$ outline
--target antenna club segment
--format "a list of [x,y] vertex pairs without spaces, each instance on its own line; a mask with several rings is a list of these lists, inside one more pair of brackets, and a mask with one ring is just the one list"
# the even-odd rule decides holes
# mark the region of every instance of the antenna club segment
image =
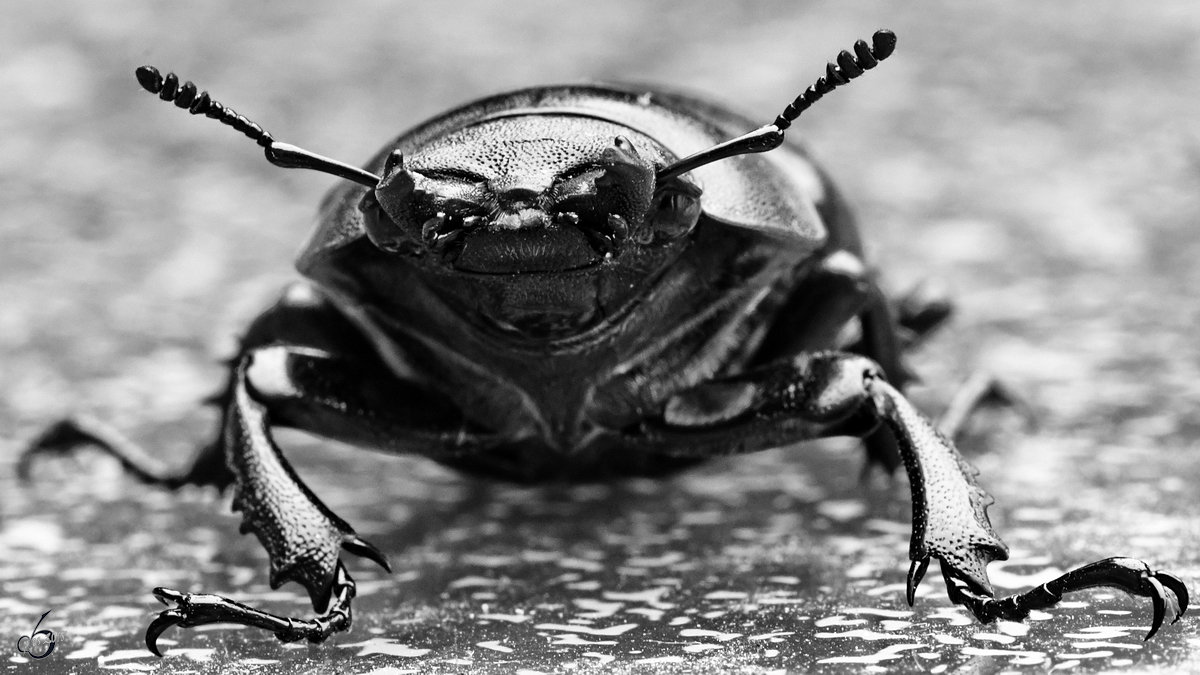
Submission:
[[783,131],[808,108],[826,94],[858,77],[892,55],[897,43],[896,35],[890,30],[882,29],[875,32],[872,37],[872,45],[868,46],[864,40],[858,40],[854,46],[854,53],[844,50],[840,52],[836,58],[836,63],[827,63],[826,74],[809,87],[784,109],[773,124]]
[[163,100],[173,102],[177,107],[186,109],[193,115],[204,115],[231,127],[253,140],[264,149],[266,159],[274,165],[286,168],[300,168],[314,170],[344,178],[369,188],[375,188],[382,178],[367,171],[317,154],[292,145],[278,142],[258,124],[217,101],[213,100],[206,91],[201,91],[190,81],[179,85],[179,78],[172,72],[163,77],[156,67],[146,65],[135,69],[136,79],[142,88]]
[[782,145],[785,130],[809,107],[824,95],[858,77],[875,66],[894,52],[897,40],[895,33],[882,28],[873,34],[871,47],[862,40],[855,41],[853,54],[843,49],[836,58],[837,64],[827,63],[825,74],[792,101],[772,123],[703,151],[692,154],[658,171],[656,175],[656,183],[661,184],[687,172],[715,161],[743,154],[765,152]]
[[229,126],[249,137],[262,147],[267,149],[274,141],[273,137],[256,123],[210,97],[207,91],[198,91],[198,87],[189,80],[180,85],[178,76],[172,72],[163,77],[157,68],[147,65],[135,69],[135,76],[140,86],[147,91],[158,96],[161,100],[173,102],[175,106],[187,110],[194,115],[202,114]]

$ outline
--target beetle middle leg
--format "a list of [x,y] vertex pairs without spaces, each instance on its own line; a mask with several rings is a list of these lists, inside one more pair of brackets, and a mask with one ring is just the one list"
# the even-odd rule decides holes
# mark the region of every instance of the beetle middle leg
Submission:
[[229,485],[233,477],[226,465],[223,431],[227,423],[226,415],[234,394],[234,372],[241,354],[258,347],[281,342],[347,352],[370,351],[370,346],[354,327],[318,290],[306,283],[298,282],[290,285],[273,305],[253,320],[240,340],[239,356],[228,361],[230,374],[224,387],[205,402],[218,407],[221,417],[214,439],[201,446],[185,468],[173,468],[108,424],[90,415],[73,415],[51,425],[27,446],[17,465],[18,474],[23,480],[30,477],[34,463],[41,456],[67,454],[82,446],[93,446],[116,459],[126,472],[145,483],[176,489],[184,485],[211,485],[221,489]]
[[[918,347],[950,318],[954,305],[937,284],[925,282],[919,284],[898,298],[890,300],[876,284],[872,284],[869,299],[860,315],[861,336],[857,342],[847,346],[848,350],[875,360],[884,370],[890,382],[902,392],[910,383],[919,379],[911,370],[905,360],[906,353]],[[950,439],[957,439],[972,415],[983,406],[993,405],[1015,408],[1020,415],[1031,423],[1035,418],[1030,406],[1004,383],[987,371],[977,371],[961,384],[938,421],[938,429]],[[876,431],[865,439],[869,459],[891,470],[899,466],[900,452],[891,434]]]
[[[877,286],[873,290],[872,298],[860,318],[863,329],[862,339],[851,350],[874,359],[884,367],[890,381],[903,391],[908,383],[916,379],[904,362],[903,354],[917,347],[943,324],[952,315],[953,305],[938,285],[929,282],[919,284],[894,301],[888,300]],[[1003,382],[990,373],[982,370],[973,373],[959,387],[938,421],[938,429],[949,438],[956,439],[972,415],[983,406],[994,405],[1013,408],[1032,425],[1035,416],[1027,402]],[[883,447],[890,443],[876,435],[868,438]]]
[[1101,585],[1153,600],[1155,630],[1168,614],[1177,620],[1187,608],[1188,592],[1178,578],[1127,558],[1110,559],[1083,566],[1039,588],[997,600],[985,570],[990,561],[1007,559],[1007,548],[993,529],[985,509],[994,501],[976,482],[976,473],[947,438],[886,380],[879,365],[861,356],[837,352],[803,354],[736,375],[712,380],[675,394],[666,402],[661,415],[625,430],[620,441],[630,448],[675,457],[703,457],[757,451],[811,438],[876,433],[882,427],[894,437],[909,478],[913,507],[907,598],[910,603],[931,559],[939,558],[951,600],[965,605],[982,621],[1022,618],[1031,609],[1053,606],[1067,593]]

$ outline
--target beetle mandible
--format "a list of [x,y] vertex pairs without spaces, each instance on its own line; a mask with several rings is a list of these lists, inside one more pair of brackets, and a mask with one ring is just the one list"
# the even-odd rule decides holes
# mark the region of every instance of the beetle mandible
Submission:
[[627,86],[543,86],[494,96],[449,111],[403,134],[360,169],[284,143],[196,87],[146,65],[136,71],[142,87],[177,106],[230,125],[261,145],[273,165],[322,171],[346,179],[323,199],[318,226],[296,263],[308,282],[293,286],[246,330],[226,387],[214,400],[222,409],[221,430],[183,473],[163,473],[142,451],[105,425],[83,416],[59,422],[32,444],[19,465],[27,470],[32,456],[92,443],[115,455],[134,475],[171,488],[192,484],[234,487],[233,505],[269,553],[271,587],[295,580],[306,588],[319,615],[310,619],[280,617],[222,597],[157,588],[153,594],[169,606],[147,627],[146,646],[158,655],[157,637],[169,627],[232,623],[272,630],[282,641],[319,641],[350,627],[355,585],[339,555],[344,550],[389,567],[385,557],[307,489],[271,438],[271,426],[290,426],[351,443],[421,455],[463,470],[524,482],[664,474],[713,456],[756,451],[814,437],[863,436],[869,461],[892,470],[904,465],[912,488],[913,516],[907,595],[910,604],[932,558],[938,558],[950,600],[965,605],[980,621],[1017,620],[1060,601],[1065,593],[1099,585],[1153,600],[1152,637],[1167,615],[1176,621],[1188,607],[1188,591],[1178,577],[1125,557],[1086,564],[1030,591],[996,599],[985,566],[1008,556],[985,511],[991,500],[953,444],[954,429],[937,429],[905,399],[901,332],[928,332],[947,314],[944,306],[914,306],[895,314],[861,260],[859,236],[843,199],[800,148],[783,145],[785,130],[815,101],[892,55],[896,36],[883,30],[845,52],[770,124],[723,142],[753,125],[716,104],[678,92]]

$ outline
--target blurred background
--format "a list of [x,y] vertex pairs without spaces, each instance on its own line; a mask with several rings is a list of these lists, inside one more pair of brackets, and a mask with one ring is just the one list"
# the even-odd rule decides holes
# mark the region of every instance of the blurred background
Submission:
[[283,647],[267,634],[228,629],[170,633],[166,661],[146,654],[140,636],[157,606],[147,591],[156,585],[224,593],[277,611],[308,614],[301,588],[267,589],[265,554],[252,537],[240,537],[226,498],[201,489],[174,495],[141,488],[101,456],[40,464],[33,484],[18,486],[11,468],[24,442],[64,413],[86,411],[108,420],[179,466],[214,421],[196,402],[216,389],[239,330],[294,276],[290,265],[331,177],[272,168],[253,145],[225,127],[171,110],[139,89],[131,72],[144,62],[180,73],[285,141],[356,164],[411,124],[475,97],[528,85],[602,79],[664,83],[707,93],[766,123],[839,52],[882,26],[899,34],[897,54],[863,81],[823,99],[794,128],[856,206],[872,260],[896,292],[927,278],[942,279],[959,303],[956,319],[913,358],[926,383],[912,396],[935,414],[970,371],[990,369],[1027,398],[1038,413],[1036,430],[1005,411],[982,415],[962,446],[999,502],[990,511],[1014,558],[991,569],[1000,592],[1023,589],[1068,566],[1119,553],[1146,559],[1194,584],[1200,577],[1200,374],[1197,215],[1200,211],[1200,9],[1192,2],[921,3],[631,2],[607,3],[211,3],[57,2],[0,9],[0,618],[0,642],[26,634],[45,610],[58,650],[37,664],[13,651],[9,668],[274,672],[744,671],[885,669],[969,672],[1058,669],[1199,670],[1200,633],[1191,615],[1143,645],[1150,602],[1104,592],[1086,593],[1024,625],[978,626],[949,604],[932,573],[913,611],[902,601],[909,518],[905,480],[859,482],[861,454],[853,442],[833,442],[723,461],[662,484],[634,481],[609,487],[533,490],[481,485],[420,461],[382,457],[292,435],[282,436],[298,469],[330,506],[391,556],[395,575],[352,564],[361,583],[354,630],[320,647]]

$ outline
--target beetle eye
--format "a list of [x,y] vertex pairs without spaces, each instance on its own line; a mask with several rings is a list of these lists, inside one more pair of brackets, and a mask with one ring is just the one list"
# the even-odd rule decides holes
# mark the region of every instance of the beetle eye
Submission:
[[647,227],[640,230],[638,234],[639,243],[648,244],[659,238],[674,239],[690,233],[698,221],[701,211],[699,196],[684,190],[668,189],[662,191],[657,195],[647,218]]

